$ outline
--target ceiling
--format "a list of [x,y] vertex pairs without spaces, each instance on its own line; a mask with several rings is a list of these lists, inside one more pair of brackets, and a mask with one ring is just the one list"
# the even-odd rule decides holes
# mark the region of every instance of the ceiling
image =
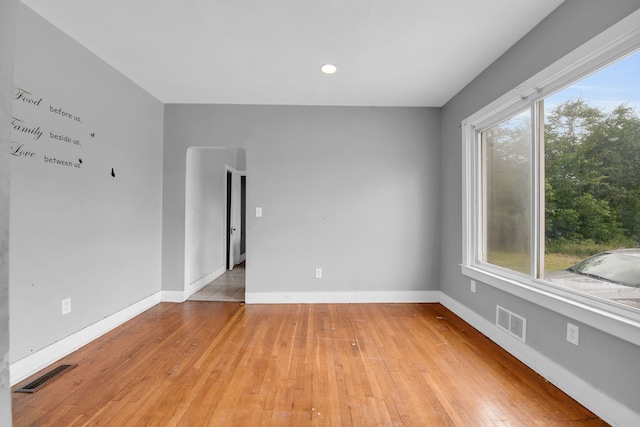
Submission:
[[[408,106],[441,106],[445,103],[560,4],[560,0],[197,0],[21,0],[26,5],[164,103]],[[319,68],[325,63],[334,63],[339,69],[334,75],[324,75]]]

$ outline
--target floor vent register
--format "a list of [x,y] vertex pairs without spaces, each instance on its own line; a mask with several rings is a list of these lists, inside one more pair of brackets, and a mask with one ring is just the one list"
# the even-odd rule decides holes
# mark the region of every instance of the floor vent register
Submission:
[[61,365],[44,374],[36,379],[32,381],[20,388],[15,390],[16,393],[34,393],[50,383],[55,379],[77,366],[76,364],[64,364],[66,365]]

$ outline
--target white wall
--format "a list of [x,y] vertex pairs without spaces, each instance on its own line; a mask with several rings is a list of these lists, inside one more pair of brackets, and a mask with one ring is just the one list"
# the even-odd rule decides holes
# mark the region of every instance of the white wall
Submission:
[[[249,173],[247,196],[247,298],[259,302],[330,299],[354,300],[380,296],[386,300],[423,299],[439,287],[439,132],[439,109],[430,108],[289,107],[269,106],[165,105],[163,208],[163,290],[180,290],[184,285],[184,244],[185,154],[189,146],[221,146],[245,148]],[[314,279],[315,267],[323,268],[324,278]],[[263,207],[264,216],[256,219],[254,207]]]
[[[462,276],[459,264],[462,256],[462,149],[460,124],[463,120],[526,80],[640,7],[640,2],[633,0],[600,1],[596,0],[568,0],[445,105],[442,110],[442,228],[444,237],[442,243],[442,290],[446,295],[489,324],[493,324],[497,303],[527,318],[527,343],[525,351],[545,358],[588,384],[590,388],[581,391],[582,395],[602,393],[623,405],[627,414],[640,409],[640,371],[638,367],[640,348],[561,314],[519,298],[482,283],[478,283],[477,293],[470,293],[469,278]],[[566,321],[580,325],[580,348],[566,342]],[[621,408],[609,407],[610,413],[623,413]]]
[[[34,153],[31,157],[13,156],[11,166],[11,279],[10,283],[11,363],[20,360],[159,291],[160,287],[162,131],[163,107],[161,103],[21,4],[18,10],[14,86],[29,92],[33,103],[27,102],[14,90],[13,117],[23,121],[13,123],[38,132],[27,133],[15,126],[12,136],[13,150]],[[61,313],[61,302],[70,297],[72,311],[64,317]]]
[[226,165],[236,170],[245,166],[239,164],[239,150],[234,148],[212,148],[192,147],[187,150],[186,169],[185,256],[185,284],[187,288],[205,277],[202,285],[214,279],[213,275],[217,272],[223,273],[226,269]]

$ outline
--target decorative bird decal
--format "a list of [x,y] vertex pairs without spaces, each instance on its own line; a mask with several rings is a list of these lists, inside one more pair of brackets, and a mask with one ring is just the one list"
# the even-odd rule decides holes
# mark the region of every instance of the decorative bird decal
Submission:
[[95,132],[91,132],[93,133],[90,133],[91,137],[95,137]]

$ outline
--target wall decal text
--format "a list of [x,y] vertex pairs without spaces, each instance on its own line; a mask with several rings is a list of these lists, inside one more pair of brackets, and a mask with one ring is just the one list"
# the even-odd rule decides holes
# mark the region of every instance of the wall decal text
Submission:
[[24,120],[20,119],[21,118],[12,117],[11,125],[15,131],[33,135],[33,140],[38,140],[42,136],[43,132],[39,126],[35,127],[30,127],[26,124]]
[[77,116],[65,111],[61,108],[54,108],[51,104],[50,107],[50,112],[60,115],[60,116],[68,118],[76,121],[81,123],[81,117]]
[[22,157],[33,157],[37,154],[35,153],[37,152],[29,151],[26,149],[24,144],[20,143],[20,144],[15,141],[11,143],[10,148],[10,152],[13,156]]
[[32,93],[18,87],[14,87],[13,92],[13,99],[28,103],[34,105],[39,106],[43,98],[41,97],[38,99],[35,98]]

